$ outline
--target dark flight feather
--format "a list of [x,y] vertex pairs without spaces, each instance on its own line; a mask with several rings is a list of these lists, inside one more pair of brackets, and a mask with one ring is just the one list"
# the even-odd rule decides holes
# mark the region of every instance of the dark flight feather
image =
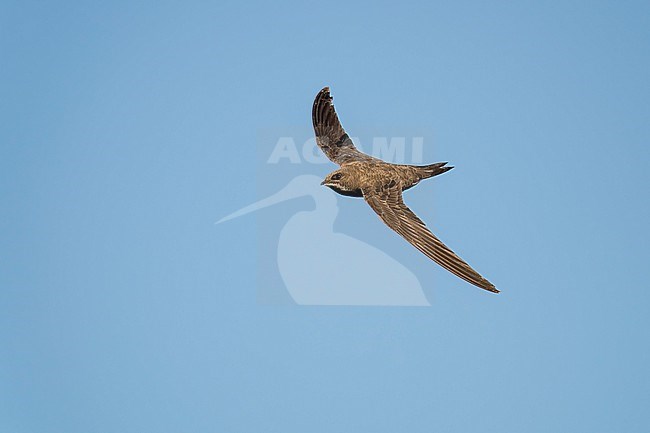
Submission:
[[331,161],[339,165],[354,161],[368,161],[376,159],[358,150],[343,128],[335,111],[329,89],[329,87],[325,87],[319,92],[314,101],[312,112],[312,120],[318,145],[321,149]]
[[400,186],[396,185],[392,187],[369,191],[364,191],[365,200],[387,225],[428,257],[447,270],[468,282],[476,286],[492,292],[499,293],[495,286],[479,274],[435,236],[417,216],[404,204]]

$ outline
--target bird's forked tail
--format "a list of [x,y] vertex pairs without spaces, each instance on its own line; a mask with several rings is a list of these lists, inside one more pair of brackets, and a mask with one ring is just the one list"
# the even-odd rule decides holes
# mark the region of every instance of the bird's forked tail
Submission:
[[453,166],[446,166],[447,162],[440,162],[432,164],[421,166],[417,166],[422,177],[422,179],[429,178],[441,174],[454,168]]

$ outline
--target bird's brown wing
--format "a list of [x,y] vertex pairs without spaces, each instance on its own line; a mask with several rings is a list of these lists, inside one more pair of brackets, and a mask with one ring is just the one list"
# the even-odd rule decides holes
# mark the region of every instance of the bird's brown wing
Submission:
[[335,111],[329,89],[329,87],[325,87],[318,94],[313,102],[312,117],[313,125],[318,145],[321,149],[331,161],[339,165],[354,161],[365,161],[375,159],[358,150],[343,128]]
[[398,183],[394,182],[388,186],[370,191],[364,191],[364,198],[371,207],[387,225],[428,257],[450,272],[478,287],[495,293],[499,292],[494,285],[480,275],[436,237],[426,226],[404,203],[402,198],[401,187]]

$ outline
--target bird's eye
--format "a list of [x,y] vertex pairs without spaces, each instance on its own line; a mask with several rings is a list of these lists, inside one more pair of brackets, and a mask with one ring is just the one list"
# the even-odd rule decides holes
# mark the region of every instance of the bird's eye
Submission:
[[341,173],[337,173],[333,175],[332,175],[331,179],[334,180],[340,180],[342,176],[342,174]]

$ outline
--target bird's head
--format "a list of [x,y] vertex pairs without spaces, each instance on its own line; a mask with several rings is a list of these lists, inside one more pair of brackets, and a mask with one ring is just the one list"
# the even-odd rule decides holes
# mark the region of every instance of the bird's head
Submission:
[[359,188],[354,179],[353,173],[350,172],[343,167],[327,175],[321,184],[328,187],[337,192],[344,195],[356,195],[360,193]]

